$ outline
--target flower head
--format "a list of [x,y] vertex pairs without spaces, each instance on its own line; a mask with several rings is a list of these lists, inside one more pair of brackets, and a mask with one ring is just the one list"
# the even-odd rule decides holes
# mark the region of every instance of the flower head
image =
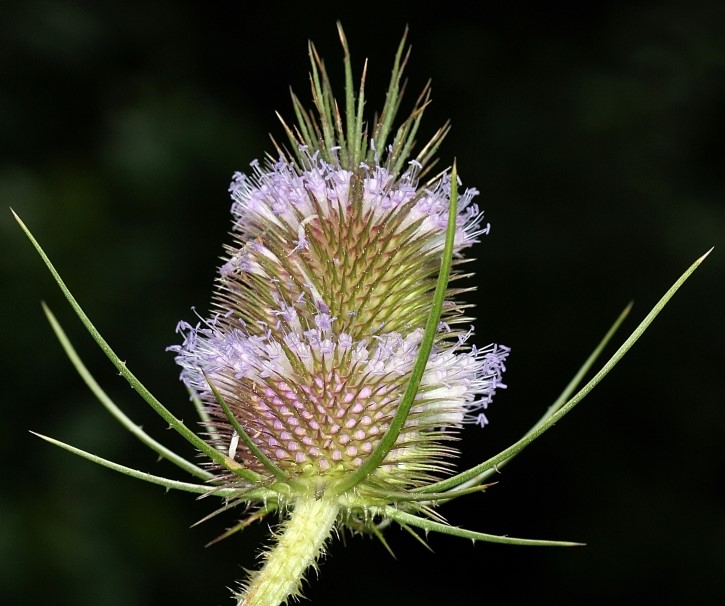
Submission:
[[[238,437],[210,387],[214,385],[255,445],[292,479],[313,481],[316,490],[358,468],[381,440],[395,414],[412,371],[429,313],[444,244],[451,190],[448,172],[421,186],[416,179],[421,166],[415,161],[399,176],[379,164],[350,167],[330,163],[305,148],[303,168],[284,157],[263,167],[254,162],[252,177],[237,173],[231,184],[234,243],[228,249],[217,280],[213,317],[195,325],[179,324],[185,342],[176,348],[184,382],[209,406],[209,430],[218,448],[264,476],[264,466]],[[477,421],[501,382],[507,348],[492,346],[479,350],[466,343],[472,331],[457,329],[464,322],[461,307],[449,299],[415,401],[394,446],[370,480],[407,488],[418,486],[446,468],[452,432],[464,422]],[[477,192],[469,189],[461,196],[454,243],[456,254],[482,234],[482,215],[472,201]]]

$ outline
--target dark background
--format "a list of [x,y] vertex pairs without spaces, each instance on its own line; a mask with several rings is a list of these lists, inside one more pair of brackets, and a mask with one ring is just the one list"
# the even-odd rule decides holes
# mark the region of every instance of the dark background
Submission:
[[[431,8],[384,3],[92,2],[28,1],[2,2],[0,34],[0,201],[15,208],[37,235],[100,330],[151,390],[188,422],[194,417],[167,345],[176,343],[175,322],[206,311],[217,260],[227,237],[230,175],[271,149],[267,133],[282,134],[273,110],[290,118],[289,84],[307,101],[307,39],[313,39],[336,77],[341,57],[334,21],[343,20],[357,71],[369,56],[369,109],[380,107],[394,51],[407,22],[413,47],[408,101],[432,77],[434,102],[423,125],[427,135],[449,117],[454,129],[440,151],[443,164],[457,158],[464,184],[477,187],[493,232],[476,249],[477,343],[502,342],[512,346],[507,382],[490,411],[490,427],[465,430],[463,463],[473,464],[512,442],[540,416],[626,303],[635,300],[631,329],[684,269],[713,244],[716,250],[612,375],[575,411],[502,473],[494,490],[446,505],[442,512],[455,524],[491,533],[584,541],[589,546],[575,549],[514,548],[430,535],[431,554],[397,528],[387,533],[397,561],[371,539],[336,540],[305,594],[313,604],[552,604],[581,603],[721,604],[725,598],[723,303],[725,211],[722,143],[725,135],[725,11],[721,2],[593,2],[577,9],[555,4],[482,3],[477,16],[453,1]],[[182,477],[143,448],[95,403],[60,350],[40,311],[40,299],[50,303],[103,386],[153,435],[193,456],[133,394],[91,342],[6,210],[0,224],[3,401],[0,439],[0,604],[128,605],[231,604],[227,587],[242,577],[267,533],[263,524],[205,550],[203,545],[235,520],[231,515],[188,529],[216,505],[116,475],[41,442],[27,432],[33,429],[137,468]]]

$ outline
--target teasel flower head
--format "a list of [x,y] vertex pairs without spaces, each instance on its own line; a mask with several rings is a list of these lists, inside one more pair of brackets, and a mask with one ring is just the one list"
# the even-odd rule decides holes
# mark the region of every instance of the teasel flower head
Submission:
[[[234,243],[228,246],[218,277],[212,315],[193,326],[181,323],[184,344],[175,349],[185,383],[206,404],[209,418],[206,428],[216,447],[229,452],[229,456],[270,480],[273,476],[251,447],[243,442],[212,390],[214,386],[252,442],[289,480],[290,494],[332,490],[360,467],[389,429],[412,373],[430,311],[445,242],[451,191],[449,171],[421,183],[419,175],[426,167],[418,158],[410,161],[402,173],[385,161],[399,153],[394,144],[366,160],[354,160],[338,146],[314,148],[315,139],[298,144],[298,159],[282,154],[278,160],[252,164],[252,175],[235,174],[231,185]],[[393,491],[419,487],[446,472],[455,453],[451,440],[464,422],[485,422],[484,411],[500,383],[508,348],[493,345],[479,349],[468,343],[472,331],[460,305],[449,290],[425,370],[408,415],[389,453],[356,485],[358,492],[368,485]],[[469,188],[459,198],[453,250],[456,255],[488,230]],[[397,145],[409,143],[403,134]]]
[[[448,128],[442,128],[416,154],[414,138],[430,95],[427,87],[396,131],[391,129],[400,100],[405,47],[402,43],[395,61],[392,79],[380,118],[369,126],[363,120],[364,91],[352,89],[349,57],[345,63],[348,79],[344,117],[335,101],[323,63],[311,46],[314,112],[307,112],[293,96],[298,124],[284,127],[290,141],[262,162],[252,162],[250,174],[236,173],[230,186],[233,242],[227,246],[216,284],[212,313],[194,324],[180,323],[183,344],[174,347],[186,386],[205,406],[205,431],[214,447],[260,477],[250,482],[217,465],[212,466],[229,488],[244,490],[264,487],[274,491],[273,502],[296,511],[301,501],[312,499],[334,512],[335,524],[365,531],[381,523],[375,512],[383,505],[414,512],[427,509],[411,491],[447,476],[458,452],[454,442],[464,423],[486,424],[484,411],[502,382],[508,348],[494,344],[479,349],[469,341],[473,330],[457,295],[464,289],[444,288],[439,296],[440,309],[426,342],[426,361],[401,415],[401,406],[423,344],[441,268],[450,220],[449,250],[455,278],[462,251],[489,231],[471,188],[458,195],[451,169],[431,174],[435,151]],[[452,195],[458,197],[450,219]]]
[[282,123],[288,141],[245,173],[235,173],[231,183],[232,240],[226,247],[215,285],[211,313],[177,326],[182,342],[171,347],[202,424],[198,435],[150,393],[98,332],[27,227],[16,217],[84,325],[121,375],[162,418],[208,459],[201,467],[163,446],[127,417],[92,378],[50,309],[44,307],[52,328],[79,373],[104,406],[143,443],[201,482],[183,482],[140,472],[48,437],[40,437],[101,465],[168,488],[222,498],[223,506],[215,513],[240,509],[252,513],[219,538],[224,538],[275,512],[283,518],[260,570],[252,573],[235,594],[238,606],[275,606],[299,595],[305,570],[315,567],[333,530],[373,534],[389,549],[382,532],[393,521],[412,533],[433,531],[480,541],[525,545],[572,545],[576,543],[492,535],[449,525],[436,508],[441,503],[488,488],[487,480],[571,409],[610,371],[704,258],[700,258],[686,271],[598,373],[576,392],[577,387],[629,311],[627,307],[569,385],[541,419],[516,443],[472,468],[454,473],[461,429],[465,424],[487,425],[485,411],[502,383],[509,348],[495,344],[477,348],[461,285],[464,251],[490,231],[471,187],[460,192],[456,166],[434,173],[435,154],[449,127],[443,126],[424,145],[415,144],[422,116],[431,96],[426,86],[407,117],[394,126],[402,96],[402,73],[408,58],[405,35],[397,51],[384,106],[375,120],[366,122],[364,89],[367,67],[355,87],[347,42],[339,27],[345,59],[344,101],[338,104],[322,60],[310,45],[313,111],[292,95],[296,124]]

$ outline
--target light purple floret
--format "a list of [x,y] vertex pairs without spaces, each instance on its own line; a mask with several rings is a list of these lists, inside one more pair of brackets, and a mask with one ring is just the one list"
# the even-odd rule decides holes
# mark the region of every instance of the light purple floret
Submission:
[[[258,235],[249,226],[272,224],[279,227],[284,224],[301,233],[297,247],[305,246],[303,227],[305,220],[315,216],[318,208],[324,213],[339,210],[345,212],[350,192],[351,171],[335,167],[316,156],[309,158],[313,168],[301,171],[282,158],[275,164],[263,167],[257,161],[251,164],[253,172],[251,176],[238,172],[234,174],[229,190],[233,201],[232,210],[234,229],[244,240]],[[443,248],[451,189],[451,174],[447,171],[434,181],[420,188],[418,181],[419,164],[411,163],[408,170],[398,178],[382,166],[370,167],[364,181],[363,203],[376,219],[414,200],[413,206],[398,229],[403,230],[415,221],[423,220],[417,230],[421,233],[436,233],[429,246],[429,251]],[[455,249],[459,250],[471,245],[490,230],[490,224],[483,224],[483,214],[473,200],[479,191],[470,187],[459,194]]]
[[[183,344],[169,348],[177,353],[177,362],[183,367],[181,377],[188,387],[200,395],[211,396],[207,378],[220,385],[244,379],[263,383],[271,378],[295,376],[294,368],[301,362],[313,377],[321,367],[336,368],[344,358],[357,376],[367,377],[374,382],[397,379],[410,373],[415,362],[423,332],[420,328],[405,336],[396,332],[385,333],[354,343],[348,334],[333,334],[329,314],[322,313],[315,315],[315,329],[303,330],[290,329],[277,341],[270,330],[261,336],[248,334],[243,325],[221,330],[212,322],[194,327],[182,321],[176,329],[184,338]],[[492,345],[480,350],[457,351],[457,346],[444,349],[434,348],[427,365],[416,401],[417,411],[425,413],[426,424],[442,427],[459,426],[464,423],[481,423],[481,411],[487,408],[497,390],[506,387],[501,380],[509,350],[503,346]]]

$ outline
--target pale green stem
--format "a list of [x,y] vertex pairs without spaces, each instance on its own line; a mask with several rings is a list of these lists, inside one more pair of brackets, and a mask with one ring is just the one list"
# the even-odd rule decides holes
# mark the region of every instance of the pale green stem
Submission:
[[237,606],[278,606],[286,601],[290,597],[299,597],[301,583],[304,573],[310,566],[314,566],[323,549],[325,543],[332,531],[339,509],[338,502],[324,497],[317,499],[312,496],[305,496],[297,499],[290,517],[283,526],[278,536],[278,543],[266,554],[264,566],[260,571],[253,573],[243,593],[238,596]]

